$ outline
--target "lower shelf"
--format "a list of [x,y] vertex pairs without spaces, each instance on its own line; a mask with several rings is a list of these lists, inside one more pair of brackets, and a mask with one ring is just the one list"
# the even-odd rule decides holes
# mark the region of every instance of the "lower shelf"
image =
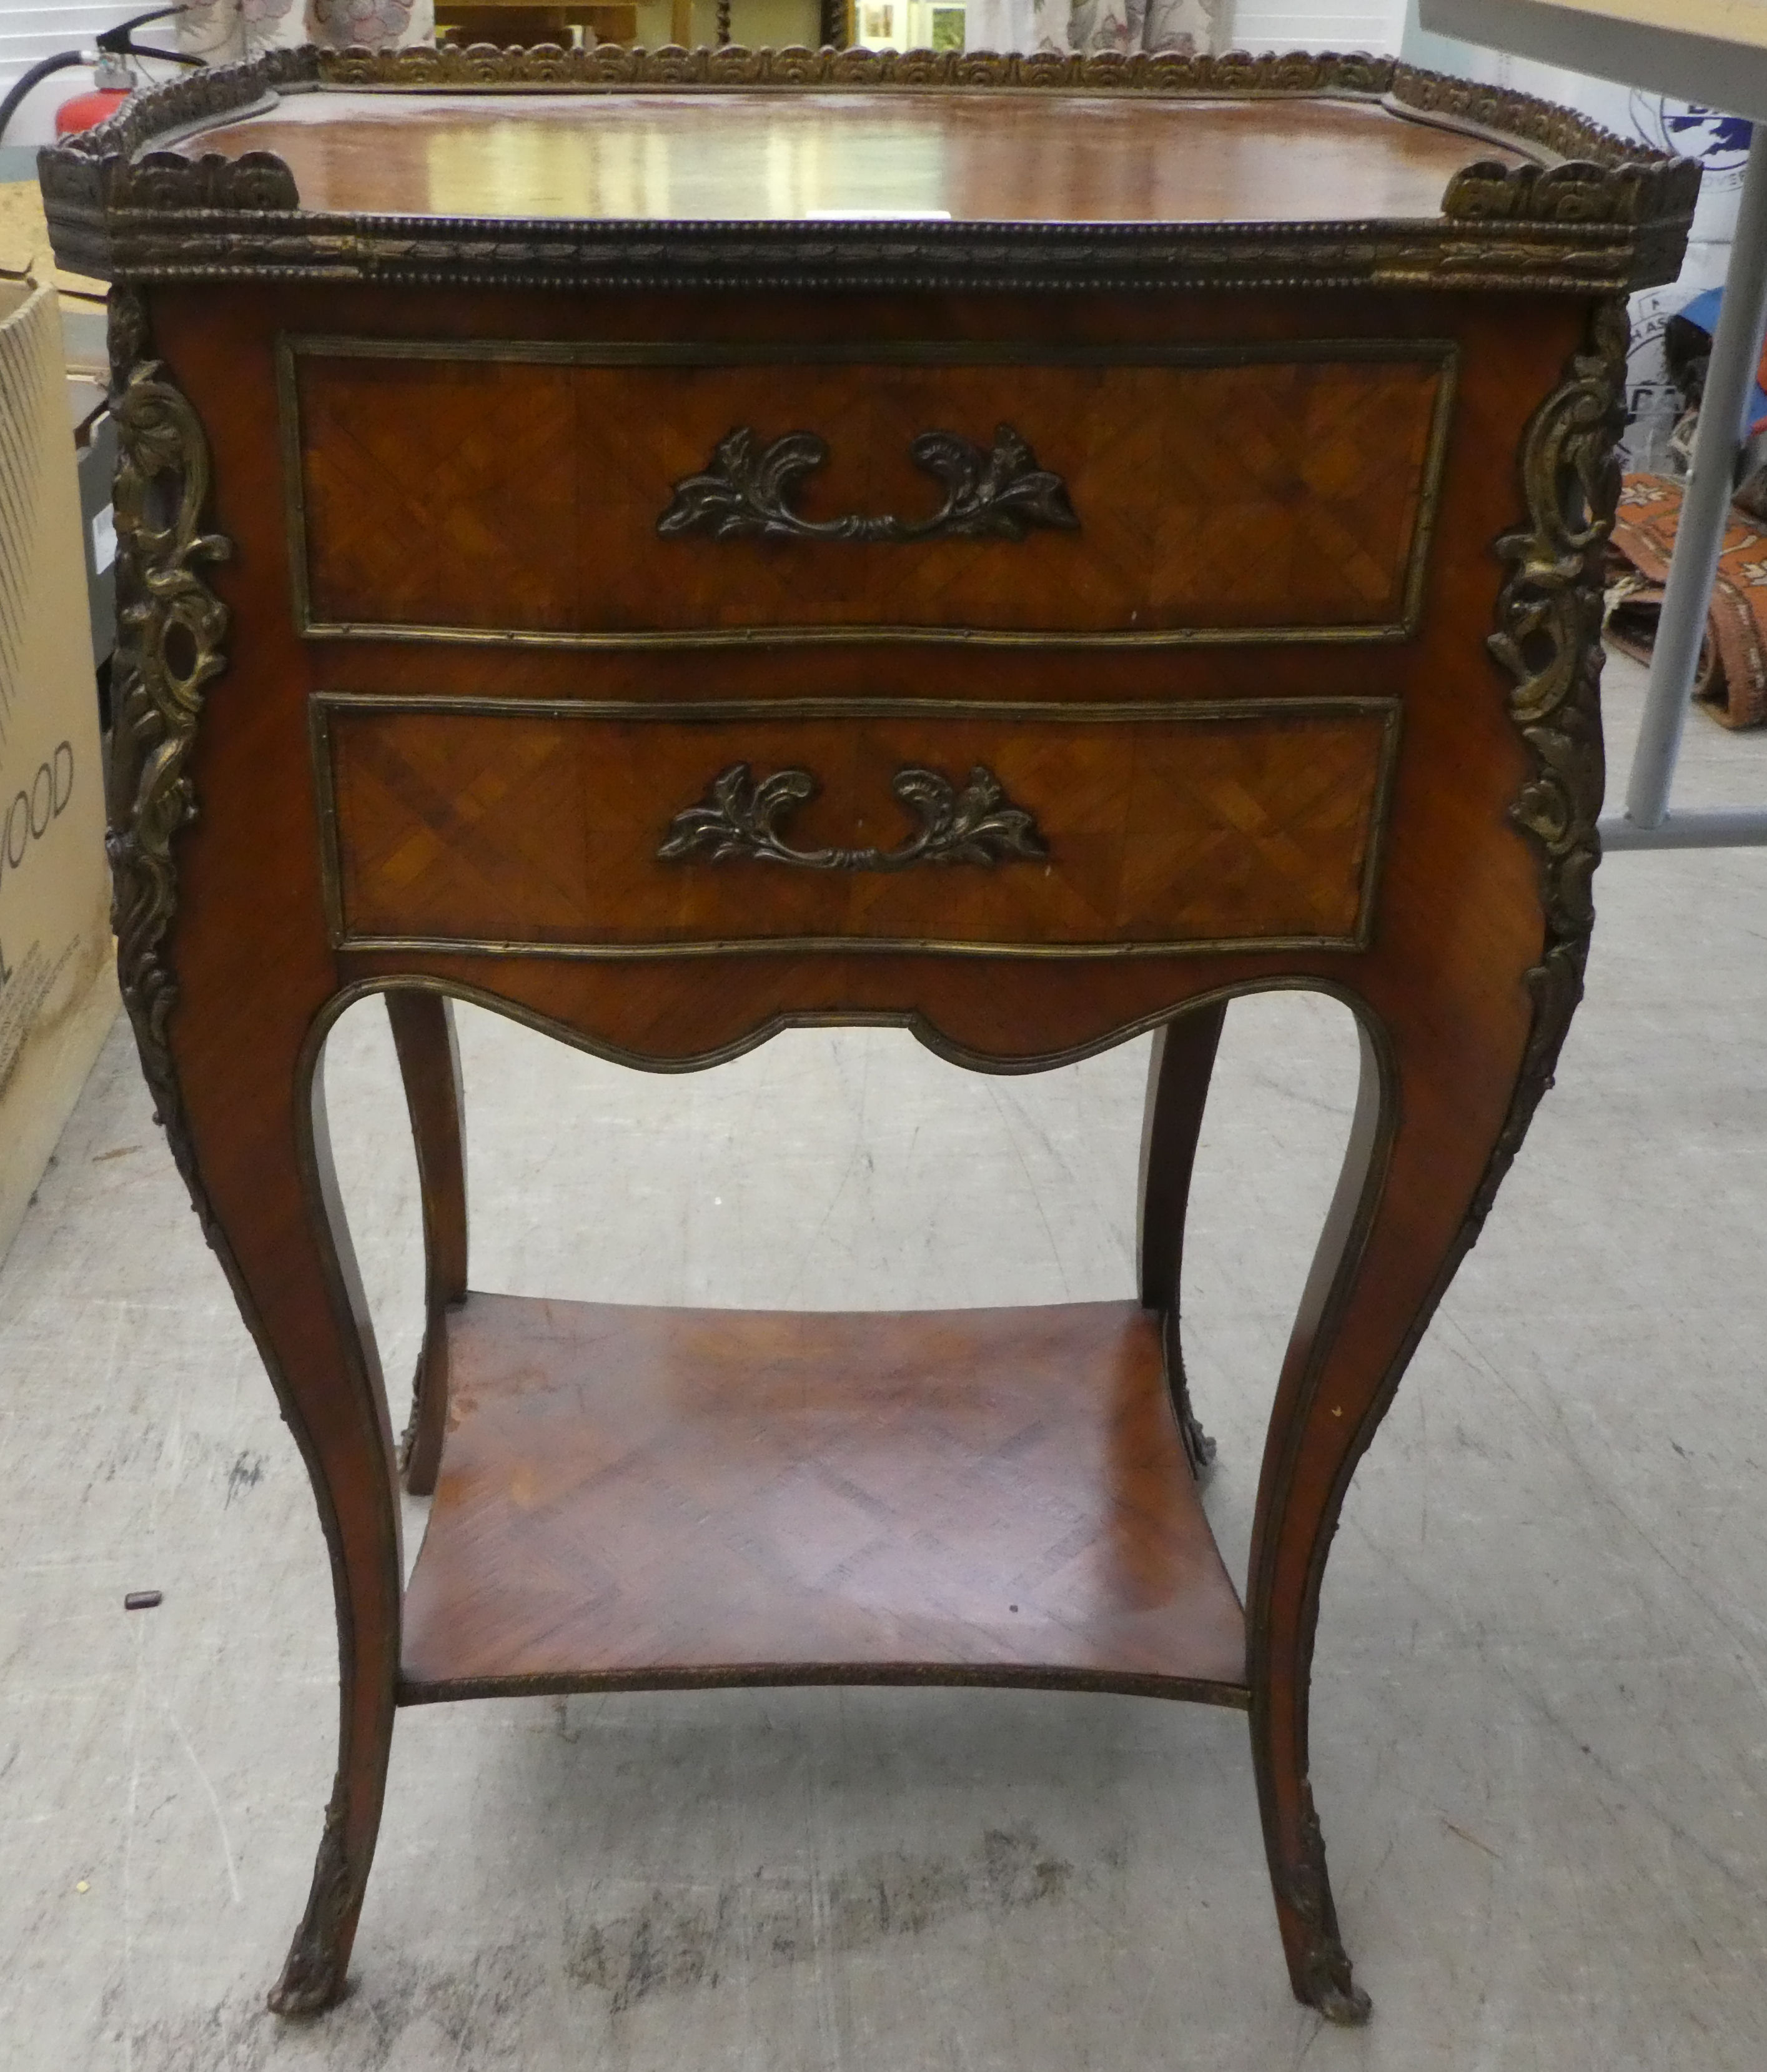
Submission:
[[1132,1303],[899,1314],[717,1312],[566,1303],[473,1293],[451,1318],[450,1425],[428,1530],[405,1597],[401,1700],[408,1704],[496,1693],[744,1684],[927,1682],[1101,1688],[1245,1704],[1244,1615],[1193,1487],[1165,1383],[1157,1320]]

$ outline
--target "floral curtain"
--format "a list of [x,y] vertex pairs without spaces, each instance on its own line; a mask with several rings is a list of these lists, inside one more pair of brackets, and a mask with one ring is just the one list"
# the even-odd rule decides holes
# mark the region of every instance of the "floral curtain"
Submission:
[[378,48],[401,47],[434,40],[434,0],[188,0],[177,22],[179,47],[214,64],[253,57],[269,48],[310,43],[337,47],[361,45]]
[[[967,43],[971,49],[1203,53],[1221,48],[1232,0],[968,0]],[[213,64],[253,56],[268,48],[309,42],[335,47],[398,47],[434,40],[434,0],[188,0],[177,23],[179,46]]]
[[1033,47],[1060,51],[1173,52],[1198,56],[1218,49],[1229,0],[1033,0]]

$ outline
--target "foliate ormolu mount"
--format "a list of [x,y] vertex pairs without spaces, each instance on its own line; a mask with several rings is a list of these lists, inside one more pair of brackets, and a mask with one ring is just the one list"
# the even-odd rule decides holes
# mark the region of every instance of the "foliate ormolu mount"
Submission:
[[106,841],[113,875],[113,923],[117,939],[119,982],[159,1119],[205,1229],[210,1219],[187,1133],[166,1031],[178,992],[163,952],[178,901],[174,843],[197,808],[187,767],[208,686],[224,670],[228,613],[199,572],[232,551],[226,537],[200,529],[211,485],[208,444],[191,405],[148,352],[145,316],[138,296],[120,288],[110,298],[111,409],[117,426],[120,458],[116,483],[117,639],[112,671],[113,718],[109,787],[111,822]]
[[1050,853],[1030,812],[1009,803],[998,779],[984,766],[976,766],[961,791],[942,773],[921,767],[904,767],[892,780],[891,791],[920,824],[914,835],[897,847],[796,849],[779,832],[779,822],[820,788],[809,771],[790,768],[757,780],[746,763],[729,766],[714,779],[703,803],[674,815],[656,853],[662,861],[761,860],[815,870],[893,872],[920,864],[966,863],[990,866],[1005,860],[1043,861]]
[[1540,851],[1545,934],[1541,960],[1527,975],[1534,1015],[1522,1071],[1501,1137],[1469,1216],[1475,1235],[1551,1081],[1561,1046],[1580,998],[1593,919],[1592,878],[1601,857],[1597,824],[1605,779],[1600,703],[1604,564],[1621,483],[1616,446],[1624,427],[1624,389],[1629,335],[1625,304],[1606,300],[1595,311],[1588,349],[1574,357],[1562,381],[1530,421],[1521,464],[1528,522],[1496,542],[1496,553],[1509,566],[1490,649],[1514,681],[1508,708],[1535,766],[1510,812]]
[[939,509],[925,520],[907,520],[890,515],[852,514],[827,520],[806,519],[791,501],[801,481],[828,459],[828,443],[815,433],[795,431],[758,447],[753,429],[738,426],[721,440],[706,470],[675,483],[671,503],[658,519],[655,530],[666,539],[703,531],[718,541],[742,537],[884,544],[925,543],[950,537],[1022,539],[1036,527],[1075,531],[1079,525],[1062,477],[1039,467],[1029,445],[1012,426],[1002,423],[988,450],[959,434],[931,430],[917,436],[909,449],[913,462],[941,483],[946,495]]

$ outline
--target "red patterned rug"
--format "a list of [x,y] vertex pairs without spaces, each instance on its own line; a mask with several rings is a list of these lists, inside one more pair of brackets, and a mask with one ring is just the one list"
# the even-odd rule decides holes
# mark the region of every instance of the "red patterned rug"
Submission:
[[[1735,510],[1724,545],[1694,691],[1695,698],[1725,726],[1743,729],[1767,722],[1767,530]],[[1651,654],[1681,507],[1682,483],[1647,474],[1625,479],[1610,559],[1607,631],[1617,648],[1646,662]]]

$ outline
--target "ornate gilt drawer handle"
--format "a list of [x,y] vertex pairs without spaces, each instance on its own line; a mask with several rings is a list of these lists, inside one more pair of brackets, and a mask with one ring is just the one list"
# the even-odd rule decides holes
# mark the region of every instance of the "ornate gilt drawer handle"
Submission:
[[706,530],[719,541],[753,536],[766,539],[912,543],[955,536],[1021,539],[1036,526],[1076,531],[1079,522],[1061,476],[1039,467],[1030,446],[1010,426],[1001,424],[990,452],[958,434],[932,430],[916,437],[909,450],[914,463],[943,485],[945,502],[931,518],[914,523],[890,516],[851,515],[825,521],[807,520],[791,507],[791,499],[802,479],[828,461],[828,443],[813,432],[792,432],[759,449],[752,428],[738,426],[720,442],[706,471],[680,480],[655,528],[665,538]]
[[820,788],[808,771],[789,768],[756,780],[746,763],[728,767],[713,780],[703,804],[675,814],[656,853],[664,861],[754,859],[816,870],[895,871],[918,864],[972,863],[990,867],[1001,861],[1044,859],[1050,853],[1030,812],[1009,803],[998,779],[984,766],[975,767],[961,792],[943,774],[922,767],[905,767],[892,779],[892,791],[920,824],[915,834],[894,849],[796,849],[784,840],[777,824]]

